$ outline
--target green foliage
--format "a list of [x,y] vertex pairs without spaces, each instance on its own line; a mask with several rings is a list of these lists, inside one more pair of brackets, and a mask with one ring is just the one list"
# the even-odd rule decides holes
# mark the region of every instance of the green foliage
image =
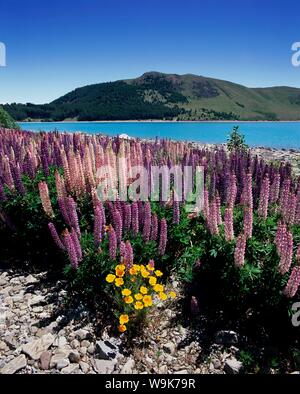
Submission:
[[10,115],[0,106],[0,127],[10,128],[13,129],[17,129],[18,127],[18,126],[14,121]]
[[228,139],[227,140],[227,146],[229,151],[231,152],[235,151],[236,152],[246,152],[248,148],[248,145],[246,145],[244,135],[240,134],[239,131],[239,126],[234,126],[232,131]]

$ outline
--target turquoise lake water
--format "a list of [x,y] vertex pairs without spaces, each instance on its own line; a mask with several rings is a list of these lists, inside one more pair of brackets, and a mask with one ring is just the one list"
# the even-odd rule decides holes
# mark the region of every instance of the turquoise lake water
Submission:
[[300,149],[300,122],[229,122],[120,122],[104,123],[89,122],[85,123],[69,122],[60,123],[58,122],[20,123],[22,130],[42,131],[52,131],[54,130],[72,132],[83,132],[91,134],[96,134],[101,133],[111,135],[126,134],[133,137],[150,138],[155,138],[155,137],[213,143],[224,143],[233,126],[240,125],[240,131],[245,135],[246,141],[250,146],[261,146],[277,148],[289,148]]

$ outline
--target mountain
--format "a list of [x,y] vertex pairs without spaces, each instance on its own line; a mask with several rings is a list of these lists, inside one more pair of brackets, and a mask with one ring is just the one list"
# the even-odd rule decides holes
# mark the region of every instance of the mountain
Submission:
[[201,120],[300,120],[300,89],[289,87],[250,88],[231,82],[189,74],[183,75],[148,72],[137,78],[105,83],[95,84],[79,88],[67,94],[48,104],[37,105],[31,104],[8,104],[3,107],[16,120],[38,119],[43,120],[113,120],[148,119]]
[[0,127],[11,128],[17,128],[17,126],[16,124],[9,114],[0,106]]

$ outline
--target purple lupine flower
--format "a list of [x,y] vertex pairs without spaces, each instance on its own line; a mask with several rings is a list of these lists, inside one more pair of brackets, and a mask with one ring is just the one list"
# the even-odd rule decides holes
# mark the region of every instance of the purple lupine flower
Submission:
[[144,211],[144,221],[143,219],[144,224],[142,237],[145,242],[148,242],[150,238],[151,224],[151,207],[150,202],[145,202]]
[[134,258],[133,250],[131,244],[129,240],[127,240],[126,243],[126,253],[125,257],[126,265],[128,269],[132,267]]
[[299,264],[300,260],[300,246],[299,244],[297,250],[296,255],[296,259]]
[[160,255],[164,255],[165,253],[167,242],[167,223],[165,218],[162,218],[160,224],[160,235],[159,246],[158,250]]
[[207,225],[208,223],[208,227],[212,235],[217,235],[219,234],[218,221],[217,215],[218,217],[217,206],[216,201],[213,201],[210,206],[209,211],[209,215]]
[[219,196],[218,195],[215,199],[216,207],[217,223],[219,225],[223,224],[222,223],[221,206],[221,200]]
[[297,196],[292,193],[291,193],[289,197],[288,210],[282,214],[288,224],[292,226],[295,222],[296,213],[297,201]]
[[122,263],[126,263],[126,245],[124,241],[121,241],[119,248],[120,252],[121,261]]
[[272,184],[270,188],[270,203],[272,204],[277,203],[279,197],[280,187],[280,173],[276,173],[273,180]]
[[295,296],[298,290],[300,283],[300,266],[295,266],[293,269],[283,293],[286,297],[291,298]]
[[152,215],[151,224],[151,232],[150,239],[154,241],[156,241],[158,234],[158,219],[156,214],[154,214]]
[[225,235],[225,239],[228,241],[234,240],[233,218],[233,209],[231,208],[226,208],[225,210],[224,225]]
[[48,223],[48,227],[50,231],[50,232],[55,243],[60,249],[65,250],[65,247],[61,240],[53,223],[51,222]]
[[12,166],[12,173],[14,180],[15,185],[19,193],[23,194],[24,196],[25,192],[25,188],[24,185],[22,181],[21,173],[19,163],[18,163],[14,166]]
[[204,193],[204,198],[203,213],[204,217],[208,220],[209,216],[209,211],[210,207],[209,202],[209,193],[205,188]]
[[110,228],[108,232],[109,244],[109,254],[111,259],[114,260],[116,259],[117,245],[117,239],[115,231],[113,227],[111,225]]
[[131,214],[132,224],[132,228],[134,235],[137,235],[139,231],[139,219],[138,206],[136,202],[133,202],[131,206]]
[[73,227],[71,231],[71,236],[75,250],[78,262],[81,262],[82,260],[82,251],[79,239],[78,238],[76,230]]
[[174,199],[173,206],[173,224],[179,224],[180,222],[180,205],[179,201],[175,201]]
[[121,242],[122,238],[122,219],[119,210],[115,209],[114,208],[113,215],[113,224],[116,234],[118,244]]
[[131,223],[131,208],[130,204],[126,204],[124,208],[124,229],[128,231],[129,229],[130,231]]
[[0,201],[5,201],[6,199],[6,197],[3,186],[1,179],[0,180]]
[[66,248],[68,255],[70,261],[73,269],[77,269],[78,267],[78,259],[75,247],[71,236],[68,230],[65,231],[64,240],[64,244]]
[[66,199],[62,197],[60,197],[57,199],[59,208],[62,215],[67,225],[71,226],[71,222],[69,217],[66,205]]
[[102,215],[102,211],[100,207],[98,206],[97,206],[94,211],[94,229],[93,234],[94,232],[94,243],[96,248],[98,248],[102,240],[102,230],[103,226]]
[[235,247],[234,257],[235,265],[238,267],[242,267],[244,264],[245,259],[246,243],[246,237],[244,233],[243,233],[239,235],[239,236],[236,243],[236,249]]
[[291,232],[287,231],[283,234],[282,241],[281,239],[282,243],[280,246],[280,261],[278,269],[279,272],[283,275],[288,272],[292,263],[293,253],[293,236]]
[[67,213],[70,220],[71,226],[74,227],[79,237],[81,236],[78,217],[76,209],[76,204],[73,198],[71,197],[67,197],[66,199],[66,203]]

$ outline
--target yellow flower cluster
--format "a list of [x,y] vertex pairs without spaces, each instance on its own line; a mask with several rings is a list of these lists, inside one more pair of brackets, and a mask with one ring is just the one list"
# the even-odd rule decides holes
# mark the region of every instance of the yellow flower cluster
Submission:
[[106,275],[106,283],[114,284],[116,288],[121,288],[121,297],[117,295],[116,299],[121,299],[123,303],[123,308],[126,313],[119,316],[119,326],[118,328],[120,332],[125,332],[127,328],[126,325],[129,321],[129,317],[128,313],[136,314],[140,311],[153,305],[153,297],[157,296],[161,300],[165,300],[169,297],[174,299],[177,295],[172,291],[167,294],[163,285],[158,283],[158,279],[164,274],[159,270],[155,270],[153,264],[141,265],[134,264],[128,270],[124,264],[118,264],[115,268],[115,273]]

